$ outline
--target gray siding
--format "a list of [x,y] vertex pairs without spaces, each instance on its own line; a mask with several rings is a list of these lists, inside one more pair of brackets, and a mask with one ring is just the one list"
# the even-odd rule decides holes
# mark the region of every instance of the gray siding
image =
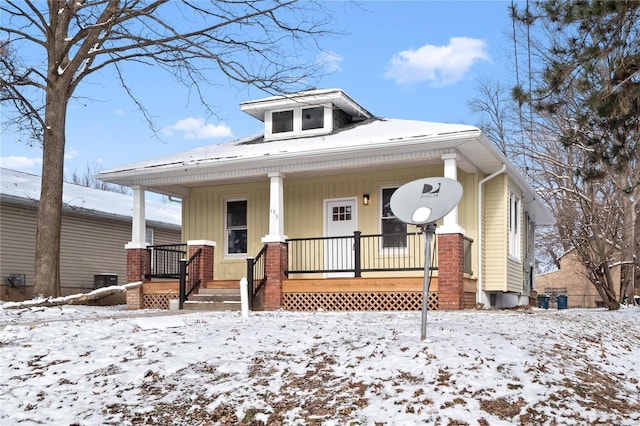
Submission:
[[[126,251],[124,247],[131,238],[131,221],[120,218],[102,218],[65,212],[62,219],[60,271],[61,277],[61,292],[65,295],[88,291],[94,288],[94,275],[103,273],[118,274],[118,284],[126,284]],[[0,277],[2,277],[2,291],[0,295],[1,300],[17,300],[32,297],[32,292],[35,256],[36,208],[27,206],[10,204],[3,202],[0,206]],[[180,231],[173,229],[163,229],[157,226],[151,226],[154,230],[154,243],[159,244],[177,243],[181,241]],[[24,293],[8,287],[6,279],[10,273],[24,273],[26,277],[26,287]]]

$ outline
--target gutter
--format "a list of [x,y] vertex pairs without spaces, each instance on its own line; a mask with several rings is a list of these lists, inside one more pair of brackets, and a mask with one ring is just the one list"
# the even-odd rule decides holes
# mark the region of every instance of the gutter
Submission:
[[503,163],[500,169],[492,174],[480,180],[478,184],[478,210],[477,208],[478,219],[478,279],[476,297],[476,303],[482,303],[483,273],[483,264],[482,260],[483,246],[483,236],[482,231],[483,227],[482,218],[482,188],[485,183],[499,175],[505,172],[507,164]]

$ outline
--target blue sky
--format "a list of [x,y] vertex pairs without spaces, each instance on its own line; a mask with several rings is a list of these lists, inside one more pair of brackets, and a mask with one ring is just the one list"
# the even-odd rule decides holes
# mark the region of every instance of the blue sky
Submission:
[[[468,101],[477,96],[476,87],[479,78],[498,78],[503,84],[513,81],[513,44],[510,38],[511,24],[508,13],[509,1],[364,1],[357,6],[335,0],[324,4],[335,13],[332,28],[346,34],[322,40],[321,45],[327,53],[326,66],[330,73],[317,84],[318,88],[340,88],[376,116],[442,122],[473,124],[478,122],[468,108]],[[143,117],[110,73],[102,73],[99,78],[82,83],[77,93],[81,97],[71,101],[68,118],[65,171],[68,175],[75,170],[83,172],[88,164],[98,164],[102,169],[213,144],[261,132],[262,123],[239,110],[239,103],[266,96],[261,91],[226,86],[226,80],[219,78],[219,85],[208,89],[207,96],[215,104],[217,117],[209,117],[199,103],[162,70],[142,66],[128,68],[127,79],[155,119],[156,126],[161,129],[158,137],[154,136]],[[41,174],[41,149],[28,147],[9,132],[1,134],[1,167],[37,174]]]

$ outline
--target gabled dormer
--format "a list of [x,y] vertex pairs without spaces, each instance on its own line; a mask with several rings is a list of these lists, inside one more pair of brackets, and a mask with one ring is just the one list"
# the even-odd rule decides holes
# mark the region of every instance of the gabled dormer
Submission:
[[258,100],[240,103],[241,110],[264,122],[264,140],[267,141],[328,134],[351,123],[371,118],[372,114],[352,99],[343,91],[339,89],[325,89],[323,90],[310,90],[282,96],[276,96]]

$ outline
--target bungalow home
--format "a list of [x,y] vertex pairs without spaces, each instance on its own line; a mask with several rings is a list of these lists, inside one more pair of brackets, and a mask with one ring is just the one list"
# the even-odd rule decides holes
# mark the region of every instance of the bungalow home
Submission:
[[[122,248],[130,235],[133,201],[132,196],[64,183],[60,267],[62,296],[90,291],[97,287],[126,283],[126,253]],[[0,267],[0,300],[22,301],[33,297],[33,284],[38,200],[40,195],[41,178],[31,174],[0,168]],[[175,203],[147,202],[147,208],[145,240],[155,244],[164,244],[181,239],[181,207]],[[120,300],[111,300],[112,303],[124,303],[124,296],[120,294]]]
[[190,292],[196,293],[210,287],[236,287],[243,276],[249,280],[250,302],[257,308],[299,310],[379,310],[420,309],[422,302],[424,244],[418,229],[398,221],[390,207],[391,194],[403,184],[424,177],[447,177],[462,183],[463,197],[457,207],[437,223],[430,291],[428,304],[431,309],[463,309],[481,304],[485,307],[509,307],[528,303],[534,287],[534,225],[553,223],[553,217],[525,180],[478,128],[465,125],[378,118],[339,89],[313,90],[241,103],[240,109],[264,123],[263,134],[127,165],[102,172],[99,179],[133,187],[135,203],[132,239],[128,245],[129,281],[145,281],[138,294],[132,296],[132,307],[146,307],[147,293],[158,294],[150,280],[164,272],[148,269],[150,252],[159,255],[158,250],[144,243],[144,190],[182,198],[183,230],[182,243],[193,259],[201,257],[197,272],[191,273],[180,297],[176,286],[160,290],[188,303]]

